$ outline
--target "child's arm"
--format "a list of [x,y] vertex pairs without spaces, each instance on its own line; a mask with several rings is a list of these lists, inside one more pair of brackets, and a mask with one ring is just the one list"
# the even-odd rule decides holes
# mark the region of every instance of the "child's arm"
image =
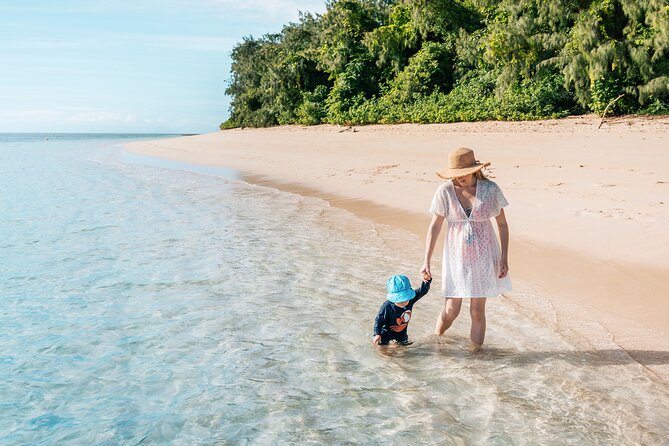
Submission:
[[386,315],[385,312],[385,305],[382,305],[375,319],[374,332],[373,344],[379,344],[381,341],[381,337],[382,329],[385,324]]
[[416,292],[416,296],[413,300],[413,303],[417,301],[429,292],[430,286],[432,279],[432,277],[428,274],[424,274],[423,277],[423,281],[420,288],[413,290]]

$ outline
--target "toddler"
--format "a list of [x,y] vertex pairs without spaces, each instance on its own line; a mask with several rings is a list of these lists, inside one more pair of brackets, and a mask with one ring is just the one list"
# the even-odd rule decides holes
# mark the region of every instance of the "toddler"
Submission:
[[407,329],[411,317],[413,305],[421,298],[428,293],[432,279],[429,273],[425,272],[423,275],[423,281],[421,287],[417,289],[412,289],[409,279],[403,275],[394,275],[389,278],[387,284],[387,299],[381,306],[375,320],[373,343],[375,345],[387,345],[392,339],[402,345],[407,345],[411,344],[408,339]]

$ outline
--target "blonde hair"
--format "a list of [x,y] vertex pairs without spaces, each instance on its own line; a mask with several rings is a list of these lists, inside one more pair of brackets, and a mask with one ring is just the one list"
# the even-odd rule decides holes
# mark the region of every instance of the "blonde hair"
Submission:
[[476,179],[478,180],[487,179],[487,177],[483,171],[483,169],[480,169],[474,173]]

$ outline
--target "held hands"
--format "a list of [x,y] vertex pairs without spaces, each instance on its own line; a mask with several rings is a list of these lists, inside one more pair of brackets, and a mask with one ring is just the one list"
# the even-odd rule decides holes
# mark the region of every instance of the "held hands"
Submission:
[[425,281],[429,280],[432,276],[431,275],[430,266],[428,262],[424,263],[420,271],[420,273],[424,281]]
[[[500,272],[498,277],[501,279],[507,276],[509,270],[508,263],[507,259],[502,259],[500,263]],[[432,278],[430,270],[430,266],[428,264],[424,264],[420,271],[420,273],[424,281],[427,281]]]

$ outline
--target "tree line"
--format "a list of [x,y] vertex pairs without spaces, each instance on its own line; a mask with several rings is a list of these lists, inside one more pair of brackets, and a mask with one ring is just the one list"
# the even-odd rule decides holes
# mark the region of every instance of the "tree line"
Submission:
[[298,22],[285,25],[280,33],[245,38],[232,49],[231,79],[225,93],[231,96],[230,117],[220,128],[261,127],[288,124],[428,123],[485,120],[519,120],[558,117],[589,112],[613,114],[669,114],[669,0],[331,0],[323,14],[301,14]]

